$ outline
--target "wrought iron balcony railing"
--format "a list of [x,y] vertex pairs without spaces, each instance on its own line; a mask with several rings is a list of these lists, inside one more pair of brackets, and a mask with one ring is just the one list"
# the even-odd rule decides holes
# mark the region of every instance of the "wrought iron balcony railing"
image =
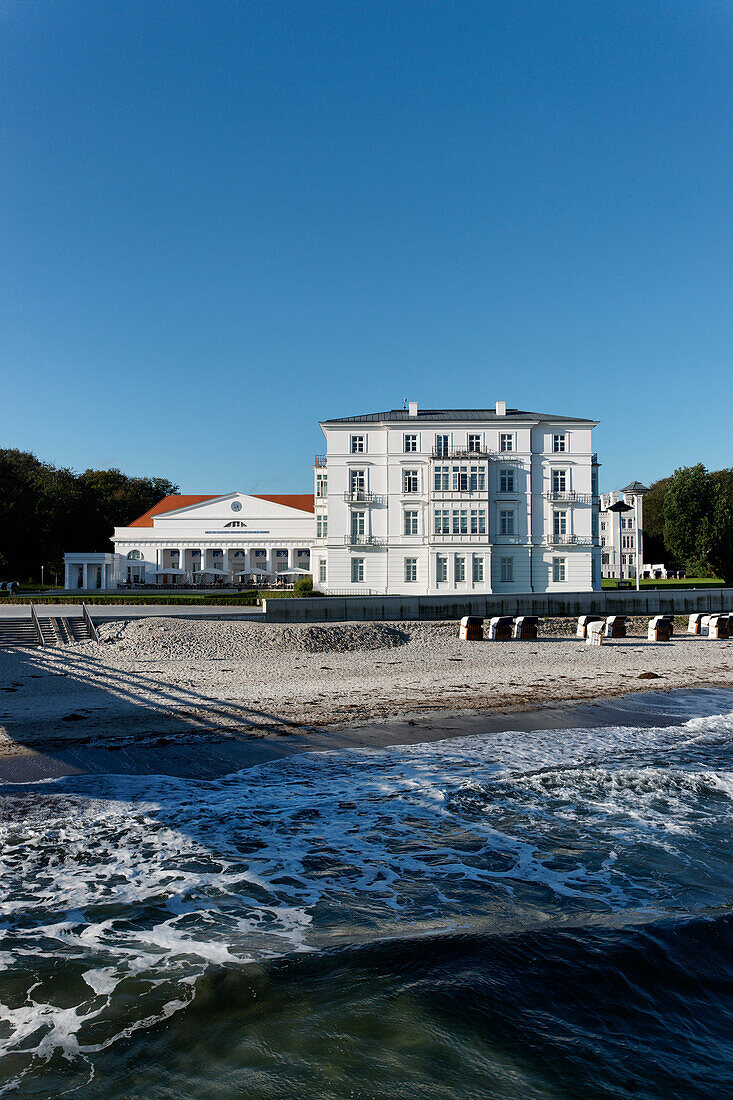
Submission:
[[376,496],[374,492],[358,489],[353,489],[344,493],[344,501],[348,503],[357,503],[370,504],[375,502]]
[[382,546],[386,544],[386,540],[373,535],[361,534],[362,535],[352,534],[347,534],[344,538],[344,545],[352,547]]

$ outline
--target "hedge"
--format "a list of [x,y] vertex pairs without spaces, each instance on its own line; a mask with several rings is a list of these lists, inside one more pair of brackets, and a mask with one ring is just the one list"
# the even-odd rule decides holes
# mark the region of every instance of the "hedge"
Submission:
[[217,606],[222,605],[245,606],[258,606],[257,592],[228,597],[172,596],[167,597],[141,596],[135,599],[121,599],[116,596],[86,596],[82,599],[78,597],[68,596],[26,598],[22,596],[11,598],[0,598],[0,604],[37,605],[78,605],[83,602],[88,605],[113,605],[121,607],[140,605],[157,605],[163,607],[167,605]]

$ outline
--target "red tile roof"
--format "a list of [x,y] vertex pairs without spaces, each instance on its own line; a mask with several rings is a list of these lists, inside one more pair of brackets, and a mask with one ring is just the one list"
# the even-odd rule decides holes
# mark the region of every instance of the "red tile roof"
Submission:
[[188,495],[174,494],[167,496],[141,516],[130,523],[130,527],[154,527],[153,517],[160,514],[186,507],[216,498],[216,495]]
[[[153,517],[157,515],[191,506],[205,501],[217,499],[218,495],[189,495],[173,494],[166,497],[141,516],[131,522],[128,526],[133,527],[154,527]],[[314,498],[312,494],[274,495],[252,494],[258,498],[286,506],[297,510],[314,513]]]
[[295,509],[311,513],[315,512],[314,502],[314,498],[312,494],[271,495],[255,494],[251,494],[260,499],[267,500],[276,503]]

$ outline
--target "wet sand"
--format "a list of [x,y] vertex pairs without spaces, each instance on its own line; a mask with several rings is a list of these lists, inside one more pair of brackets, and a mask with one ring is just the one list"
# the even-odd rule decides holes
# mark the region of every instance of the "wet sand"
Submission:
[[[536,641],[460,643],[455,623],[333,624],[327,628],[286,628],[257,624],[160,620],[107,627],[104,641],[59,648],[0,650],[0,778],[16,782],[80,771],[164,773],[208,778],[296,752],[409,743],[508,726],[515,728],[609,724],[615,715],[640,708],[636,693],[653,691],[655,699],[674,689],[733,686],[733,640],[721,642],[681,635],[662,645],[634,636],[595,648],[563,633],[545,634]],[[569,720],[568,704],[583,704]]]

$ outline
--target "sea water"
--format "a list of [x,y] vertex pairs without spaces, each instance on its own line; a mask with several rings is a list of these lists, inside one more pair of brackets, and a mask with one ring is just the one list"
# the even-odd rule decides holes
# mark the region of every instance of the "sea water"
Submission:
[[431,1097],[454,1098],[723,1097],[733,1093],[733,692],[714,692],[676,697],[676,722],[478,734],[406,747],[298,755],[207,782],[163,776],[87,776],[1,788],[0,1092],[3,1096],[100,1098]]

